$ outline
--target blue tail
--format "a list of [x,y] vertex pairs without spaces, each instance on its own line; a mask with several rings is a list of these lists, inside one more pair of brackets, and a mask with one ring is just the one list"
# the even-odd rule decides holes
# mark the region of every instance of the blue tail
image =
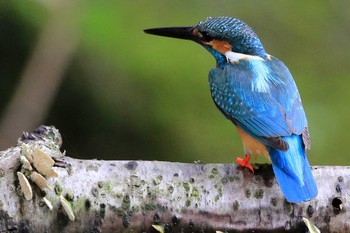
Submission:
[[312,199],[316,197],[318,192],[316,184],[313,176],[311,170],[310,165],[307,158],[304,146],[302,140],[301,135],[296,135],[292,134],[294,135],[283,137],[283,138],[289,145],[289,149],[285,152],[272,148],[269,149],[270,159],[271,157],[273,169],[277,180],[281,189],[284,194],[286,199],[290,202],[295,203],[304,202]]

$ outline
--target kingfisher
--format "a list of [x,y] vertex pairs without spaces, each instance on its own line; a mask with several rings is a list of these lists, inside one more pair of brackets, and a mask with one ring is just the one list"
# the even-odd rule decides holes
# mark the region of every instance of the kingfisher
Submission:
[[260,40],[254,30],[239,19],[221,16],[219,17],[210,17],[194,26],[184,27],[169,27],[146,29],[145,33],[194,41],[203,47],[213,55],[216,61],[216,68],[211,69],[209,73],[209,84],[212,98],[215,104],[225,117],[235,125],[243,143],[245,157],[235,159],[238,164],[249,169],[254,172],[253,168],[249,161],[252,155],[264,155],[271,161],[273,170],[277,181],[287,201],[294,203],[306,202],[316,197],[318,192],[317,188],[306,153],[306,149],[310,149],[310,142],[307,119],[303,107],[300,95],[294,80],[289,70],[284,63],[266,52]]

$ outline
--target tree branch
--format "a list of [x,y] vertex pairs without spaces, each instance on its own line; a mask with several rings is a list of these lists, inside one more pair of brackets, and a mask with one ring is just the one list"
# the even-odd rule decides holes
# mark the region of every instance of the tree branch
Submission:
[[[322,232],[348,232],[350,228],[350,214],[348,210],[350,178],[350,167],[313,167],[313,171],[319,190],[319,196],[314,200],[301,204],[291,204],[285,200],[276,182],[270,165],[263,165],[253,174],[234,165],[220,164],[190,164],[171,162],[147,161],[118,161],[80,160],[62,156],[59,150],[62,141],[58,132],[55,128],[43,126],[32,133],[23,135],[16,147],[0,152],[0,232],[149,232],[157,232],[151,224],[164,226],[165,232],[307,232],[301,217],[305,217],[315,224]],[[21,170],[20,155],[24,153],[23,144],[32,149],[36,147],[55,158],[57,167],[53,168],[58,174],[58,178],[47,178],[49,185],[54,189],[43,192],[32,182],[33,198],[28,201],[23,197],[16,173]],[[71,204],[75,219],[71,222],[60,201],[59,195],[64,196]],[[44,201],[43,196],[54,206],[51,211]]]

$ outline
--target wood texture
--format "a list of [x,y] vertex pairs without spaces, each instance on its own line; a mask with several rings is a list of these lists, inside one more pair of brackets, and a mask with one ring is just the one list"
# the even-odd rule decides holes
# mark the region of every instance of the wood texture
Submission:
[[[338,167],[314,166],[313,171],[320,192],[315,200],[301,204],[291,204],[284,199],[275,179],[270,165],[261,165],[254,174],[230,164],[195,164],[153,161],[118,161],[80,160],[63,156],[64,163],[58,162],[59,167],[54,168],[60,177],[48,178],[49,186],[54,187],[52,191],[43,192],[33,184],[34,198],[28,202],[21,194],[16,173],[21,167],[19,158],[23,141],[31,147],[36,146],[43,149],[47,153],[58,157],[61,140],[59,133],[53,137],[43,131],[53,129],[47,127],[36,135],[25,135],[16,147],[0,152],[0,232],[157,232],[151,224],[161,225],[165,227],[165,232],[306,232],[307,228],[303,222],[302,217],[309,219],[323,232],[350,232],[349,196],[350,192],[350,167]],[[75,217],[75,221],[70,221],[61,204],[59,195],[63,195],[71,204]],[[53,210],[48,209],[43,199],[44,195],[52,204]]]

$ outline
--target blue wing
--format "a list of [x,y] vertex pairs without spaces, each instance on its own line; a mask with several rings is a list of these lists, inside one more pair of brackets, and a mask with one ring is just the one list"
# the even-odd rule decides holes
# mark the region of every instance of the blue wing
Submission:
[[[288,150],[288,144],[281,137],[293,134],[299,135],[303,133],[307,134],[307,121],[296,85],[288,69],[282,62],[272,56],[271,59],[265,61],[258,59],[241,60],[238,64],[227,63],[222,69],[217,68],[210,71],[209,76],[209,80],[212,96],[215,103],[224,115],[235,124],[254,138],[266,145],[282,150]],[[308,145],[308,141],[303,143]]]

